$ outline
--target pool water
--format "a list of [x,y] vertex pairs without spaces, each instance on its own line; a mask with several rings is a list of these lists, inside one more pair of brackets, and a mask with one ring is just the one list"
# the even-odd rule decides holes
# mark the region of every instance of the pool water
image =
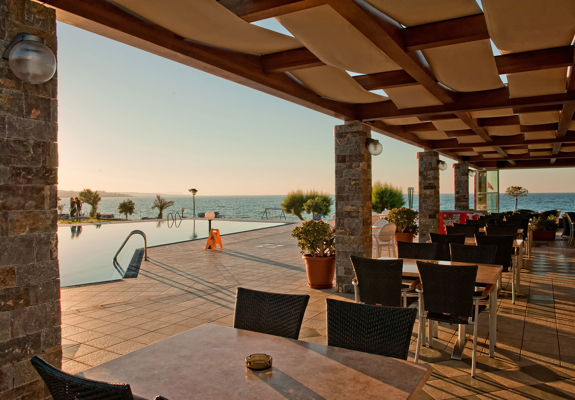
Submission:
[[[181,220],[176,223],[156,220],[143,222],[127,223],[95,224],[77,225],[59,225],[58,230],[61,287],[115,280],[123,278],[113,265],[113,257],[129,233],[134,230],[141,230],[147,235],[148,247],[198,239],[205,239],[208,235],[208,220]],[[283,225],[283,223],[275,223],[214,220],[211,228],[218,228],[222,235]],[[117,258],[123,269],[127,269],[135,250],[143,247],[144,242],[142,237],[138,235],[133,235]]]

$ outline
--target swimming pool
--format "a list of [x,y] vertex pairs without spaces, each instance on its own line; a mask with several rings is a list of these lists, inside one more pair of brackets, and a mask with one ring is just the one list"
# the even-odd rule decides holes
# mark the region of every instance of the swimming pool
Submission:
[[[148,247],[198,239],[205,239],[208,235],[208,220],[182,220],[175,223],[155,220],[142,222],[75,225],[59,225],[58,230],[60,274],[62,287],[121,279],[119,272],[113,267],[113,257],[129,233],[134,230],[140,230],[146,233],[148,243]],[[225,221],[216,219],[212,223],[212,228],[219,228],[221,235],[285,225],[281,223],[251,222],[245,221]],[[121,266],[126,269],[136,249],[143,247],[143,239],[136,235],[130,239],[118,257]]]

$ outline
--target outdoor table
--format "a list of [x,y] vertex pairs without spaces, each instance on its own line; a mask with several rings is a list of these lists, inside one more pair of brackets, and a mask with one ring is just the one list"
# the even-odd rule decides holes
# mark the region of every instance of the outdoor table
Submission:
[[[490,357],[493,358],[496,344],[497,314],[497,294],[499,278],[501,275],[503,267],[500,265],[478,264],[478,269],[476,279],[476,284],[485,287],[483,291],[484,295],[489,295],[489,345]],[[417,266],[418,259],[411,259],[403,258],[403,269],[402,276],[406,278],[419,278],[419,274]],[[465,344],[465,326],[460,325],[458,339],[454,347],[451,358],[460,360]],[[449,261],[426,260],[420,259],[419,261],[455,266],[462,265],[477,265],[474,263],[469,263]],[[379,259],[394,259],[387,257],[382,257]]]
[[[361,398],[366,399],[410,399],[416,396],[432,372],[429,366],[383,356],[232,328],[206,324],[161,341],[88,370],[77,375],[96,380],[129,383],[135,395],[149,399],[159,394],[171,400],[200,399],[337,399]],[[252,353],[266,353],[272,356],[272,368],[264,371],[253,371],[245,368],[245,357]]]

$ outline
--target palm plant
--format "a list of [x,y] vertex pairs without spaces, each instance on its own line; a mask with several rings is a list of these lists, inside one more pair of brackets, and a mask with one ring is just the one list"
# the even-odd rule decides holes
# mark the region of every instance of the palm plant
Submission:
[[129,199],[122,201],[118,206],[118,210],[120,213],[125,215],[127,221],[128,215],[132,215],[134,213],[135,207],[135,203],[130,199]]
[[193,199],[193,216],[195,219],[196,215],[195,200],[195,197],[198,191],[196,188],[191,188],[190,187],[189,192],[192,193]]
[[506,194],[512,197],[514,197],[515,201],[514,213],[515,212],[517,212],[518,198],[524,196],[528,195],[528,191],[527,189],[520,186],[511,186],[506,189]]
[[163,217],[163,212],[166,208],[171,207],[174,203],[174,201],[168,201],[164,199],[159,195],[157,195],[156,198],[153,203],[152,208],[152,209],[156,209],[156,207],[159,211],[159,213],[157,217],[158,219],[162,219]]
[[91,218],[95,217],[97,213],[98,205],[101,199],[101,197],[98,191],[93,191],[90,189],[83,189],[79,194],[79,198],[82,202],[90,205],[91,209],[89,214]]

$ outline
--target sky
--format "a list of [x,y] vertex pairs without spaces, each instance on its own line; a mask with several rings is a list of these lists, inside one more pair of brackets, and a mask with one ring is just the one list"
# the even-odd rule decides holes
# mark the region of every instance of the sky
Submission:
[[[340,120],[123,44],[62,23],[58,23],[59,189],[78,190],[85,188],[108,191],[177,194],[188,194],[188,188],[196,187],[202,195],[282,195],[294,190],[316,190],[328,193],[335,192],[333,127],[342,124]],[[417,189],[418,181],[417,148],[373,132],[371,136],[383,142],[383,154],[372,158],[372,181],[388,182],[406,191],[411,186]],[[562,192],[567,190],[561,182],[574,181],[575,169],[501,171],[501,190],[510,185],[524,186],[531,192]],[[440,174],[440,192],[453,193],[453,160],[443,157],[449,167]]]

